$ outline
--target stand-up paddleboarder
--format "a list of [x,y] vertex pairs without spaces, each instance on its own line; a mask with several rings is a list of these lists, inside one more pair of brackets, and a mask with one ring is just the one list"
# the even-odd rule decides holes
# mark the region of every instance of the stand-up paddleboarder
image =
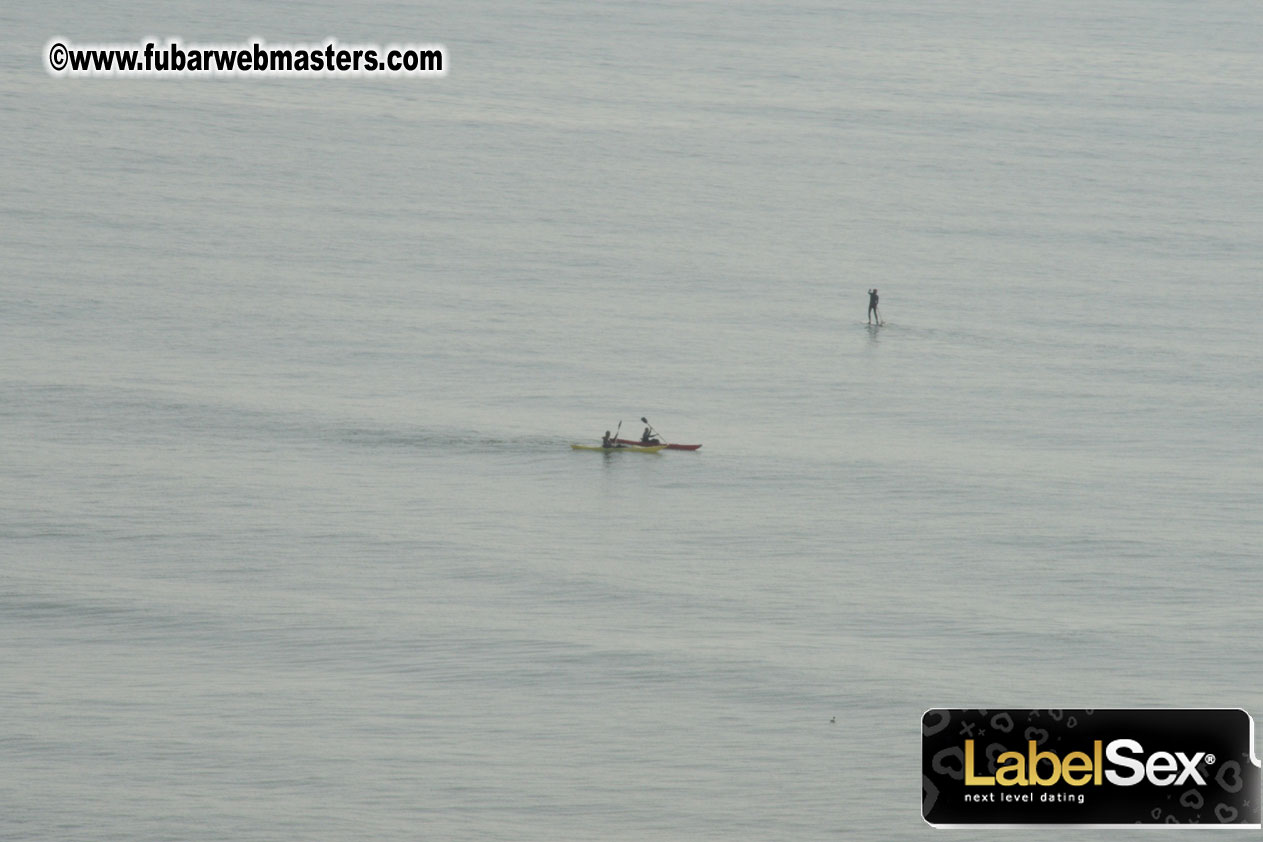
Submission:
[[868,322],[872,325],[874,318],[880,326],[880,317],[878,311],[878,304],[879,298],[877,288],[868,290],[870,298],[868,309]]

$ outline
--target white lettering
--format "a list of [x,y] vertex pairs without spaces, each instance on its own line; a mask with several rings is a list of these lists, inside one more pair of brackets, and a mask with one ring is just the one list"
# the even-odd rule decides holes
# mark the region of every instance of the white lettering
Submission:
[[1144,749],[1138,741],[1127,739],[1118,739],[1110,742],[1106,749],[1106,756],[1114,764],[1133,770],[1131,775],[1123,775],[1111,769],[1105,772],[1106,777],[1111,783],[1121,786],[1131,786],[1139,783],[1145,775],[1145,766],[1139,761],[1122,753],[1127,750],[1139,755]]

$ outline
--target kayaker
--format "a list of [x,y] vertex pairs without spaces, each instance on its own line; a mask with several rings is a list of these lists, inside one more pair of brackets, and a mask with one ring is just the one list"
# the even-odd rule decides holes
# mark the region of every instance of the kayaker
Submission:
[[880,320],[878,313],[878,302],[879,298],[877,288],[869,289],[870,300],[868,310],[868,317],[870,325],[875,317],[880,325]]
[[651,445],[659,444],[659,440],[653,435],[650,428],[646,427],[643,432],[641,442],[642,444]]
[[610,431],[606,430],[604,434],[602,442],[602,447],[607,448],[612,448],[616,446],[614,441],[612,440]]

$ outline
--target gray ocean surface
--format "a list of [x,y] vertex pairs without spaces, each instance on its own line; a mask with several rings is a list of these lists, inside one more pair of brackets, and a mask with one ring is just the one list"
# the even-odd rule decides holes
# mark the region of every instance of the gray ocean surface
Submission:
[[[0,840],[761,840],[973,838],[927,828],[920,818],[920,713],[934,706],[1235,706],[1263,715],[1261,341],[1263,242],[1263,5],[1215,0],[734,2],[92,3],[0,9]],[[446,45],[450,72],[443,80],[73,80],[45,76],[40,50],[53,37],[85,42],[408,41]],[[639,436],[641,416],[700,452],[606,455],[569,449],[615,427]],[[866,326],[867,287],[879,288],[885,327]],[[1059,832],[1005,830],[1005,838],[1060,838]]]

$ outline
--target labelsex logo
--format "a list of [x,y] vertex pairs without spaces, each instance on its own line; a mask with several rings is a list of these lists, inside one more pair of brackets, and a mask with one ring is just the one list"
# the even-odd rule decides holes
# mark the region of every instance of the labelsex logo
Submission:
[[1263,769],[1255,752],[1254,722],[1245,710],[1228,708],[1182,709],[1105,709],[931,708],[922,714],[922,817],[933,827],[1048,825],[1120,827],[1183,825],[1263,828]]
[[[1038,751],[1036,740],[1029,740],[1027,755],[1012,750],[1000,754],[996,761],[1001,764],[994,776],[982,776],[975,773],[975,740],[969,738],[965,743],[965,786],[1049,786],[1063,781],[1071,786],[1102,785],[1102,774],[1109,783],[1119,786],[1132,786],[1145,781],[1156,786],[1177,786],[1190,782],[1203,787],[1207,783],[1196,767],[1205,759],[1208,765],[1214,763],[1214,755],[1199,751],[1191,756],[1181,752],[1158,751],[1149,755],[1142,761],[1136,755],[1143,755],[1144,748],[1138,741],[1130,739],[1113,739],[1105,749],[1105,758],[1113,765],[1108,769],[1102,761],[1102,740],[1093,740],[1091,756],[1082,751],[1071,752],[1063,758],[1052,751]],[[1041,762],[1051,766],[1051,772],[1044,774],[1039,770]],[[1124,773],[1112,767],[1120,767],[1129,771]]]

